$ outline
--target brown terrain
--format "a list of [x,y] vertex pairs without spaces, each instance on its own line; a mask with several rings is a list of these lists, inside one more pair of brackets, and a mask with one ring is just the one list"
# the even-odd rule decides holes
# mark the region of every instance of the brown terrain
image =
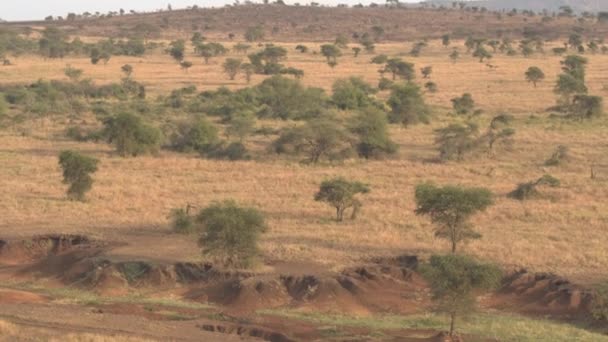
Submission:
[[[484,238],[466,245],[467,253],[499,263],[506,274],[499,289],[480,298],[481,313],[465,325],[461,341],[606,341],[606,326],[592,318],[596,286],[608,279],[606,244],[608,158],[606,154],[608,121],[604,117],[592,122],[571,123],[550,117],[547,108],[555,103],[553,88],[563,57],[550,54],[575,30],[587,38],[606,38],[608,24],[589,19],[516,15],[427,8],[341,8],[246,5],[212,9],[194,9],[74,20],[0,23],[0,28],[27,30],[35,39],[45,27],[58,27],[86,41],[130,37],[144,24],[160,29],[145,39],[163,44],[177,38],[188,40],[194,31],[200,31],[208,38],[230,46],[242,41],[244,31],[261,24],[266,32],[265,42],[277,43],[290,51],[285,65],[305,70],[304,85],[322,88],[330,95],[334,80],[355,75],[376,86],[379,66],[369,64],[373,54],[344,55],[332,69],[317,52],[320,43],[333,42],[338,35],[370,32],[375,25],[385,29],[373,53],[402,57],[417,64],[416,70],[431,64],[439,92],[424,94],[434,112],[432,123],[405,128],[394,124],[388,130],[401,151],[388,160],[349,160],[312,166],[265,154],[270,138],[256,134],[243,141],[254,154],[253,160],[236,162],[212,160],[165,150],[156,155],[120,158],[107,143],[67,140],[64,129],[75,123],[95,130],[101,126],[93,114],[19,117],[18,108],[8,108],[14,123],[0,129],[0,301],[0,341],[404,341],[448,342],[445,316],[435,316],[429,287],[417,268],[433,254],[446,251],[446,243],[434,238],[429,221],[414,214],[413,186],[424,181],[484,186],[496,193],[495,205],[472,221]],[[229,81],[220,68],[225,57],[246,58],[232,51],[205,64],[189,45],[185,55],[196,64],[185,73],[161,48],[137,57],[115,56],[105,65],[91,65],[88,56],[69,55],[61,59],[44,59],[37,55],[11,56],[12,65],[0,67],[1,85],[30,84],[40,79],[64,80],[66,64],[79,69],[100,85],[119,81],[123,64],[134,65],[133,78],[145,84],[150,99],[193,84],[199,92],[224,87],[235,90],[258,84],[267,76],[255,74],[250,85],[241,76]],[[192,203],[198,209],[215,200],[227,198],[260,208],[267,218],[269,230],[260,240],[261,263],[252,269],[225,269],[203,259],[194,237],[172,233],[167,217],[171,209]],[[456,119],[450,114],[452,98],[470,92],[486,114],[513,113],[517,134],[511,147],[498,153],[460,162],[437,163],[433,132]],[[357,221],[333,222],[333,209],[311,200],[322,179],[337,175],[363,180],[373,186]],[[468,36],[519,39],[533,31],[546,39],[546,53],[530,57],[497,55],[487,64],[465,54],[462,39]],[[102,160],[86,202],[67,201],[56,157],[63,149],[81,150]],[[519,183],[550,172],[563,182],[540,200],[519,202],[505,196]],[[592,95],[608,96],[608,54],[588,54],[587,84]],[[567,164],[551,169],[542,163],[557,146],[568,143],[571,154]],[[447,56],[451,50],[436,39],[449,32],[464,56],[455,64]],[[547,79],[533,88],[522,75],[531,64],[543,68]],[[430,39],[421,56],[408,56],[413,41]],[[258,119],[258,128],[281,128],[293,123]],[[298,43],[307,44],[313,52],[301,55],[293,50]],[[376,97],[384,101],[389,95],[380,91]]]

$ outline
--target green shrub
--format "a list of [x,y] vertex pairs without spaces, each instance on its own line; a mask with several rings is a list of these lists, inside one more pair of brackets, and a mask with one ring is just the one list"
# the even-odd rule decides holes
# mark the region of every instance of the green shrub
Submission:
[[464,93],[461,97],[453,98],[451,101],[453,105],[453,107],[456,113],[461,115],[466,114],[473,112],[475,105],[475,103],[470,93]]
[[350,218],[355,219],[358,212],[362,204],[356,197],[357,194],[367,194],[370,190],[368,185],[358,182],[352,182],[348,181],[343,178],[334,178],[334,179],[323,181],[318,192],[314,196],[315,201],[319,201],[328,203],[336,209],[336,217],[337,221],[343,221],[345,209],[353,208],[353,212]]
[[85,197],[85,193],[91,189],[93,182],[90,174],[96,172],[99,161],[97,159],[83,155],[77,152],[67,150],[61,152],[59,156],[59,164],[63,171],[63,179],[65,183],[70,185],[67,191],[68,197],[73,200],[84,201]]
[[200,227],[195,224],[195,218],[189,214],[189,205],[186,209],[182,208],[176,208],[172,210],[169,216],[171,223],[172,230],[177,233],[182,234],[191,234],[200,231]]
[[140,117],[129,113],[123,113],[109,118],[104,121],[104,133],[107,138],[108,142],[114,144],[118,153],[123,157],[130,156],[135,156],[147,153],[153,153],[157,151],[160,145],[161,135],[159,130],[144,123]]
[[359,77],[351,77],[347,79],[339,79],[335,81],[332,87],[332,101],[334,105],[343,110],[350,109],[358,109],[369,106],[375,102],[372,96],[375,92],[374,88]]
[[419,87],[413,84],[409,84],[394,86],[388,100],[388,104],[391,108],[389,115],[389,121],[392,123],[400,123],[406,126],[421,123],[429,123],[429,115],[430,111],[424,100]]
[[191,152],[195,151],[202,152],[207,151],[212,146],[218,143],[218,129],[209,121],[203,118],[200,118],[190,123],[184,123],[179,125],[177,130],[171,135],[171,145],[173,149],[182,152]]
[[278,139],[273,142],[272,146],[276,153],[304,154],[308,157],[306,161],[313,164],[319,162],[322,158],[326,158],[330,160],[342,159],[349,155],[352,144],[352,137],[339,124],[332,120],[328,119],[318,119],[320,120],[307,121],[304,125],[286,129],[281,134]]
[[537,180],[532,182],[520,183],[515,190],[508,194],[508,197],[522,201],[539,197],[541,195],[537,188],[539,186],[545,185],[554,188],[560,186],[560,181],[556,178],[550,175],[546,174]]
[[478,131],[477,125],[472,123],[464,124],[455,123],[443,128],[435,130],[435,142],[438,146],[439,152],[439,158],[443,161],[453,160],[462,161],[467,153],[471,152],[478,146],[479,142],[477,137]]
[[215,202],[200,212],[195,221],[201,225],[202,235],[199,240],[199,245],[202,249],[204,255],[226,266],[233,267],[249,267],[253,265],[255,260],[259,255],[258,242],[260,235],[268,230],[263,214],[255,208],[238,206],[234,201]]
[[87,140],[87,136],[79,126],[71,126],[66,129],[65,136],[70,139],[76,141],[82,142]]
[[213,159],[228,160],[232,161],[241,160],[247,160],[251,158],[247,149],[243,143],[239,142],[233,142],[227,145],[224,141],[211,147],[203,153],[207,157]]
[[261,108],[257,113],[259,117],[268,118],[274,118],[286,120],[291,119],[299,120],[319,117],[325,107],[327,102],[323,90],[318,88],[304,87],[299,81],[280,76],[274,76],[265,80],[256,87],[257,99]]
[[388,90],[392,88],[394,84],[394,81],[384,77],[382,77],[379,81],[378,85],[378,89],[384,91],[384,90]]
[[497,265],[480,263],[470,257],[461,255],[449,255],[441,256],[433,255],[429,262],[420,267],[420,273],[429,281],[433,301],[437,302],[437,310],[450,315],[450,323],[449,336],[453,337],[455,330],[455,319],[471,314],[476,309],[476,296],[480,294],[480,290],[490,290],[498,287],[502,279],[502,272]]
[[449,240],[451,244],[451,250],[453,254],[456,253],[457,244],[463,241],[482,238],[473,228],[469,223],[470,217],[479,212],[483,211],[493,204],[493,196],[491,192],[484,188],[470,188],[458,186],[449,186],[439,187],[429,183],[426,183],[416,186],[415,191],[416,209],[415,211],[416,215],[427,215],[436,226],[435,231],[435,236],[441,238]]
[[359,156],[367,159],[372,158],[379,158],[386,155],[396,154],[398,147],[390,138],[388,130],[388,122],[387,115],[382,111],[375,108],[369,107],[357,113],[351,125],[351,131],[357,136],[359,141],[356,146]]

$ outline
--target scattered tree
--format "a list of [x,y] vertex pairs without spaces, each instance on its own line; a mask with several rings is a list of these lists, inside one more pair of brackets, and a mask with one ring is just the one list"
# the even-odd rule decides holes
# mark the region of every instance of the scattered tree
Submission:
[[185,44],[184,40],[177,40],[170,43],[170,47],[168,51],[169,55],[179,63],[184,60],[185,54]]
[[256,27],[251,27],[247,29],[244,36],[247,41],[251,42],[263,40],[265,35],[263,26],[254,26]]
[[317,120],[307,121],[304,125],[285,130],[273,144],[274,149],[276,153],[306,154],[308,162],[314,164],[325,158],[330,160],[341,159],[348,155],[351,148],[352,138],[339,124],[330,119],[319,119]]
[[358,137],[358,141],[356,147],[359,156],[366,159],[375,158],[379,158],[386,155],[390,155],[397,152],[398,147],[390,138],[388,130],[388,121],[386,113],[374,107],[367,107],[356,114],[351,125],[351,132]]
[[424,79],[430,78],[431,73],[432,75],[433,70],[432,66],[427,66],[423,68],[422,67],[421,72],[422,74]]
[[367,194],[370,190],[367,185],[360,182],[352,182],[348,181],[343,178],[334,178],[334,179],[323,181],[318,192],[314,196],[315,201],[325,202],[336,208],[336,218],[339,222],[343,221],[345,211],[349,208],[354,208],[351,217],[354,220],[361,206],[361,202],[356,197],[357,194]]
[[196,223],[200,225],[202,234],[198,242],[205,256],[228,267],[251,267],[259,255],[258,241],[261,234],[267,231],[264,215],[256,208],[239,206],[233,201],[215,202],[200,211],[196,218]]
[[185,71],[187,73],[189,69],[193,66],[193,63],[188,61],[182,61],[178,64],[180,64],[181,69]]
[[339,108],[344,110],[347,109],[356,109],[366,107],[374,103],[373,94],[376,92],[374,88],[359,77],[352,77],[347,79],[339,79],[334,82],[332,89],[332,102]]
[[454,336],[456,319],[462,316],[468,315],[473,312],[476,306],[476,296],[482,290],[489,290],[499,286],[502,278],[502,272],[497,266],[490,264],[482,264],[467,256],[459,255],[452,255],[438,256],[434,255],[421,269],[421,273],[428,281],[431,287],[432,299],[437,302],[437,311],[449,314],[450,320],[449,336],[452,341]]
[[409,82],[413,80],[415,77],[414,64],[404,61],[399,58],[392,58],[386,61],[385,72],[390,72],[392,75],[392,79],[395,80],[398,76],[400,79],[404,79]]
[[467,114],[472,113],[475,107],[475,103],[470,93],[465,93],[460,97],[451,99],[453,106],[454,111],[455,110],[456,114],[463,115]]
[[446,34],[442,36],[442,44],[444,47],[448,47],[451,43],[450,35],[448,34]]
[[110,117],[104,121],[104,134],[107,138],[108,142],[115,145],[118,153],[123,157],[130,156],[135,156],[146,153],[155,152],[158,150],[161,136],[159,130],[144,123],[140,117],[129,113],[123,113],[116,116]]
[[236,76],[241,69],[242,61],[239,59],[231,58],[227,58],[223,64],[223,68],[225,73],[229,76],[230,80],[234,80]]
[[413,84],[407,84],[403,85],[396,85],[392,87],[392,91],[387,103],[391,109],[389,116],[389,121],[392,123],[400,123],[406,126],[419,123],[428,123],[430,110],[424,101],[423,97],[418,86]]
[[84,201],[85,197],[85,193],[91,189],[93,182],[90,174],[96,172],[99,161],[92,157],[87,156],[75,151],[65,150],[60,153],[59,158],[59,164],[63,170],[63,182],[70,185],[67,191],[68,198],[73,200]]
[[536,187],[545,185],[551,187],[557,187],[560,185],[560,181],[556,178],[548,174],[546,174],[541,177],[535,181],[524,183],[520,183],[515,190],[508,194],[509,197],[522,201],[538,197],[541,195]]
[[482,236],[473,229],[469,222],[470,217],[479,212],[483,211],[488,207],[493,204],[492,194],[489,190],[482,188],[469,188],[457,186],[450,186],[438,187],[430,183],[426,183],[416,186],[415,193],[416,206],[415,214],[428,216],[436,227],[434,236],[449,240],[451,244],[451,250],[452,254],[456,253],[458,243],[472,239],[478,239]]
[[121,67],[121,71],[124,73],[126,78],[130,78],[134,70],[132,66],[130,64],[126,64]]
[[332,66],[333,65],[337,65],[337,58],[341,56],[341,52],[339,48],[335,45],[331,44],[325,44],[321,46],[321,54],[325,57],[326,57],[328,65]]
[[465,154],[475,149],[478,145],[477,135],[478,131],[478,126],[472,123],[464,124],[455,123],[443,128],[435,130],[436,137],[434,142],[438,145],[440,154],[440,159],[444,161],[449,160],[454,160],[459,161],[463,160]]
[[544,73],[540,68],[533,66],[529,68],[528,69],[525,74],[527,82],[533,83],[533,84],[535,88],[537,87],[537,83],[545,79],[545,75]]

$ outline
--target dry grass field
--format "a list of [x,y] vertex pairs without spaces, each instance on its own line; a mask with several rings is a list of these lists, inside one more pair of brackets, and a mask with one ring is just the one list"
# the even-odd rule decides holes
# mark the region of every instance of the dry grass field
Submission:
[[[499,67],[494,71],[468,55],[453,64],[447,56],[451,50],[433,41],[419,58],[406,56],[412,44],[379,44],[376,52],[404,58],[416,64],[416,69],[429,65],[433,66],[432,80],[437,83],[439,92],[425,96],[434,109],[432,124],[406,128],[392,126],[391,135],[401,148],[398,157],[392,160],[374,161],[350,160],[340,164],[303,165],[293,161],[269,158],[244,162],[211,161],[192,156],[163,152],[159,155],[126,159],[116,156],[109,145],[71,142],[61,137],[66,118],[39,119],[0,131],[0,210],[2,214],[0,229],[4,236],[21,236],[51,232],[82,233],[110,240],[129,242],[129,246],[112,251],[116,256],[168,260],[199,260],[200,254],[194,238],[170,233],[167,217],[171,209],[190,203],[203,207],[212,201],[230,198],[259,208],[267,215],[270,230],[263,238],[261,247],[266,260],[300,261],[320,263],[333,270],[355,264],[362,259],[383,255],[410,254],[424,255],[447,250],[447,242],[433,238],[431,222],[414,214],[413,186],[425,181],[488,187],[497,195],[495,205],[473,221],[484,238],[464,246],[467,252],[498,262],[507,267],[525,267],[538,271],[551,271],[588,284],[608,277],[606,239],[608,232],[608,139],[606,118],[583,124],[551,118],[543,111],[555,103],[553,88],[561,58],[549,54],[530,58],[497,56],[489,62]],[[0,68],[2,83],[30,82],[39,79],[64,79],[63,70],[67,64],[84,70],[84,74],[98,83],[118,81],[121,76],[120,67],[127,62],[135,67],[134,78],[148,86],[150,97],[180,87],[195,84],[199,90],[211,90],[223,85],[233,89],[248,86],[242,76],[232,82],[220,71],[224,57],[214,59],[206,66],[200,58],[188,56],[195,64],[186,74],[167,55],[157,53],[139,58],[113,57],[107,65],[92,66],[87,57],[44,61],[38,57],[21,57],[14,60],[14,66]],[[459,163],[440,164],[433,161],[437,154],[433,141],[433,130],[455,120],[449,116],[450,99],[470,91],[487,122],[496,113],[507,112],[515,115],[517,132],[512,149],[499,151],[492,157],[482,156]],[[304,84],[331,90],[331,84],[338,78],[360,76],[374,85],[378,79],[377,66],[369,63],[372,55],[344,56],[332,70],[321,55],[301,54],[294,51],[295,44],[281,44],[290,50],[286,65],[304,69]],[[369,183],[373,191],[363,198],[363,213],[356,221],[334,222],[332,209],[312,199],[322,179],[339,175]],[[101,159],[100,170],[94,175],[95,183],[86,203],[67,201],[57,161],[58,152],[67,148],[85,151]],[[521,203],[505,197],[519,183],[535,179],[548,172],[563,181],[561,187],[545,191],[547,198]],[[587,83],[592,94],[608,96],[608,55],[589,55]],[[548,168],[542,164],[559,144],[570,146],[572,160],[564,166]],[[545,71],[547,78],[536,89],[525,81],[524,71],[534,64]],[[590,179],[591,165],[595,165],[596,179]],[[311,50],[318,50],[318,43],[310,43]],[[252,85],[262,80],[254,76]]]

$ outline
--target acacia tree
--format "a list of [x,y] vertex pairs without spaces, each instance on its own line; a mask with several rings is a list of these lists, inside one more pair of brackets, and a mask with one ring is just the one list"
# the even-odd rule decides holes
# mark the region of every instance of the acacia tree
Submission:
[[130,64],[126,64],[121,67],[121,71],[124,73],[126,78],[130,78],[134,70],[134,69]]
[[351,125],[351,132],[357,136],[359,141],[355,146],[360,157],[367,159],[372,158],[379,158],[385,155],[393,154],[397,152],[398,146],[390,138],[388,130],[388,122],[386,113],[374,107],[367,107],[356,114]]
[[472,123],[463,124],[455,123],[443,128],[435,130],[436,137],[434,142],[439,146],[440,158],[442,161],[451,160],[461,161],[466,153],[473,150],[477,146],[478,142],[477,138],[478,128],[476,124]]
[[509,127],[510,123],[514,120],[513,116],[506,114],[501,114],[494,117],[491,122],[488,129],[485,134],[481,136],[480,143],[485,143],[487,146],[488,155],[492,154],[494,146],[498,143],[507,144],[511,144],[511,139],[515,133],[515,129]]
[[428,216],[435,225],[435,236],[449,240],[451,244],[451,250],[452,254],[456,253],[458,243],[468,240],[481,238],[481,234],[474,230],[468,221],[477,212],[483,211],[488,207],[493,204],[492,194],[489,190],[482,188],[467,188],[459,186],[452,186],[438,187],[430,183],[417,185],[415,191],[416,209],[415,214]]
[[339,222],[343,221],[345,209],[353,208],[353,212],[350,218],[355,219],[358,212],[361,206],[360,202],[356,197],[357,194],[364,194],[370,191],[369,187],[365,184],[358,182],[352,182],[348,181],[343,178],[334,178],[334,179],[323,181],[318,192],[315,195],[314,199],[317,201],[325,202],[336,208],[336,218]]
[[454,337],[456,319],[474,311],[476,307],[476,296],[482,290],[489,290],[499,286],[502,278],[502,272],[497,266],[490,264],[482,264],[467,256],[457,255],[451,255],[439,256],[435,255],[430,258],[429,262],[421,267],[421,274],[427,279],[431,288],[432,298],[437,304],[437,311],[448,314],[450,318],[449,336]]
[[470,93],[465,93],[460,97],[459,97],[451,99],[455,112],[460,115],[467,114],[473,111],[475,107],[475,103]]
[[484,60],[492,58],[492,54],[487,51],[482,45],[479,45],[473,54],[473,57],[479,58],[479,62],[481,63],[485,61]]
[[414,64],[406,62],[399,58],[392,58],[387,60],[384,70],[386,72],[390,72],[392,75],[392,79],[395,80],[398,76],[400,79],[404,79],[409,82],[413,80],[415,76]]
[[115,144],[118,153],[124,157],[131,156],[135,156],[146,153],[152,153],[157,151],[160,143],[161,134],[159,130],[144,123],[142,119],[138,116],[130,113],[123,113],[109,118],[104,121],[105,128],[103,132],[109,143]]
[[432,75],[433,70],[432,66],[428,66],[421,68],[421,72],[423,76],[424,79],[430,78],[431,73]]
[[188,71],[193,65],[193,63],[188,61],[181,61],[180,64],[181,69],[185,71],[184,72],[188,73]]
[[325,44],[321,46],[321,52],[324,57],[326,57],[328,65],[332,67],[333,67],[338,64],[337,63],[337,58],[341,56],[342,54],[340,48],[333,44]]
[[334,159],[339,159],[349,154],[352,144],[352,137],[339,125],[335,122],[329,119],[321,119],[308,121],[304,125],[285,130],[273,144],[273,147],[276,153],[282,153],[303,154],[307,155],[307,162],[314,164],[318,162],[323,158]]
[[168,52],[171,57],[177,62],[179,63],[184,60],[185,54],[185,42],[186,41],[182,40],[171,41],[170,46]]
[[230,80],[234,80],[236,76],[241,69],[242,62],[241,59],[229,58],[227,58],[223,64],[223,68],[225,73],[229,76]]
[[426,104],[418,86],[414,84],[409,83],[407,84],[393,86],[388,102],[391,109],[389,113],[389,121],[392,123],[400,123],[406,126],[419,123],[419,122],[426,123],[430,122],[428,117],[430,110]]
[[259,253],[258,241],[261,234],[267,231],[267,226],[263,214],[255,208],[238,206],[234,201],[214,202],[201,211],[196,218],[196,222],[200,227],[202,234],[198,242],[203,254],[229,267],[251,267]]
[[537,87],[537,83],[543,80],[544,80],[545,76],[544,72],[539,68],[535,66],[529,67],[525,74],[527,82],[533,83],[533,84],[535,88]]
[[70,185],[67,191],[68,198],[73,200],[84,201],[85,197],[85,193],[91,189],[93,182],[90,174],[96,172],[99,161],[95,158],[87,156],[75,151],[65,150],[60,153],[59,158],[59,164],[63,171],[63,182]]

